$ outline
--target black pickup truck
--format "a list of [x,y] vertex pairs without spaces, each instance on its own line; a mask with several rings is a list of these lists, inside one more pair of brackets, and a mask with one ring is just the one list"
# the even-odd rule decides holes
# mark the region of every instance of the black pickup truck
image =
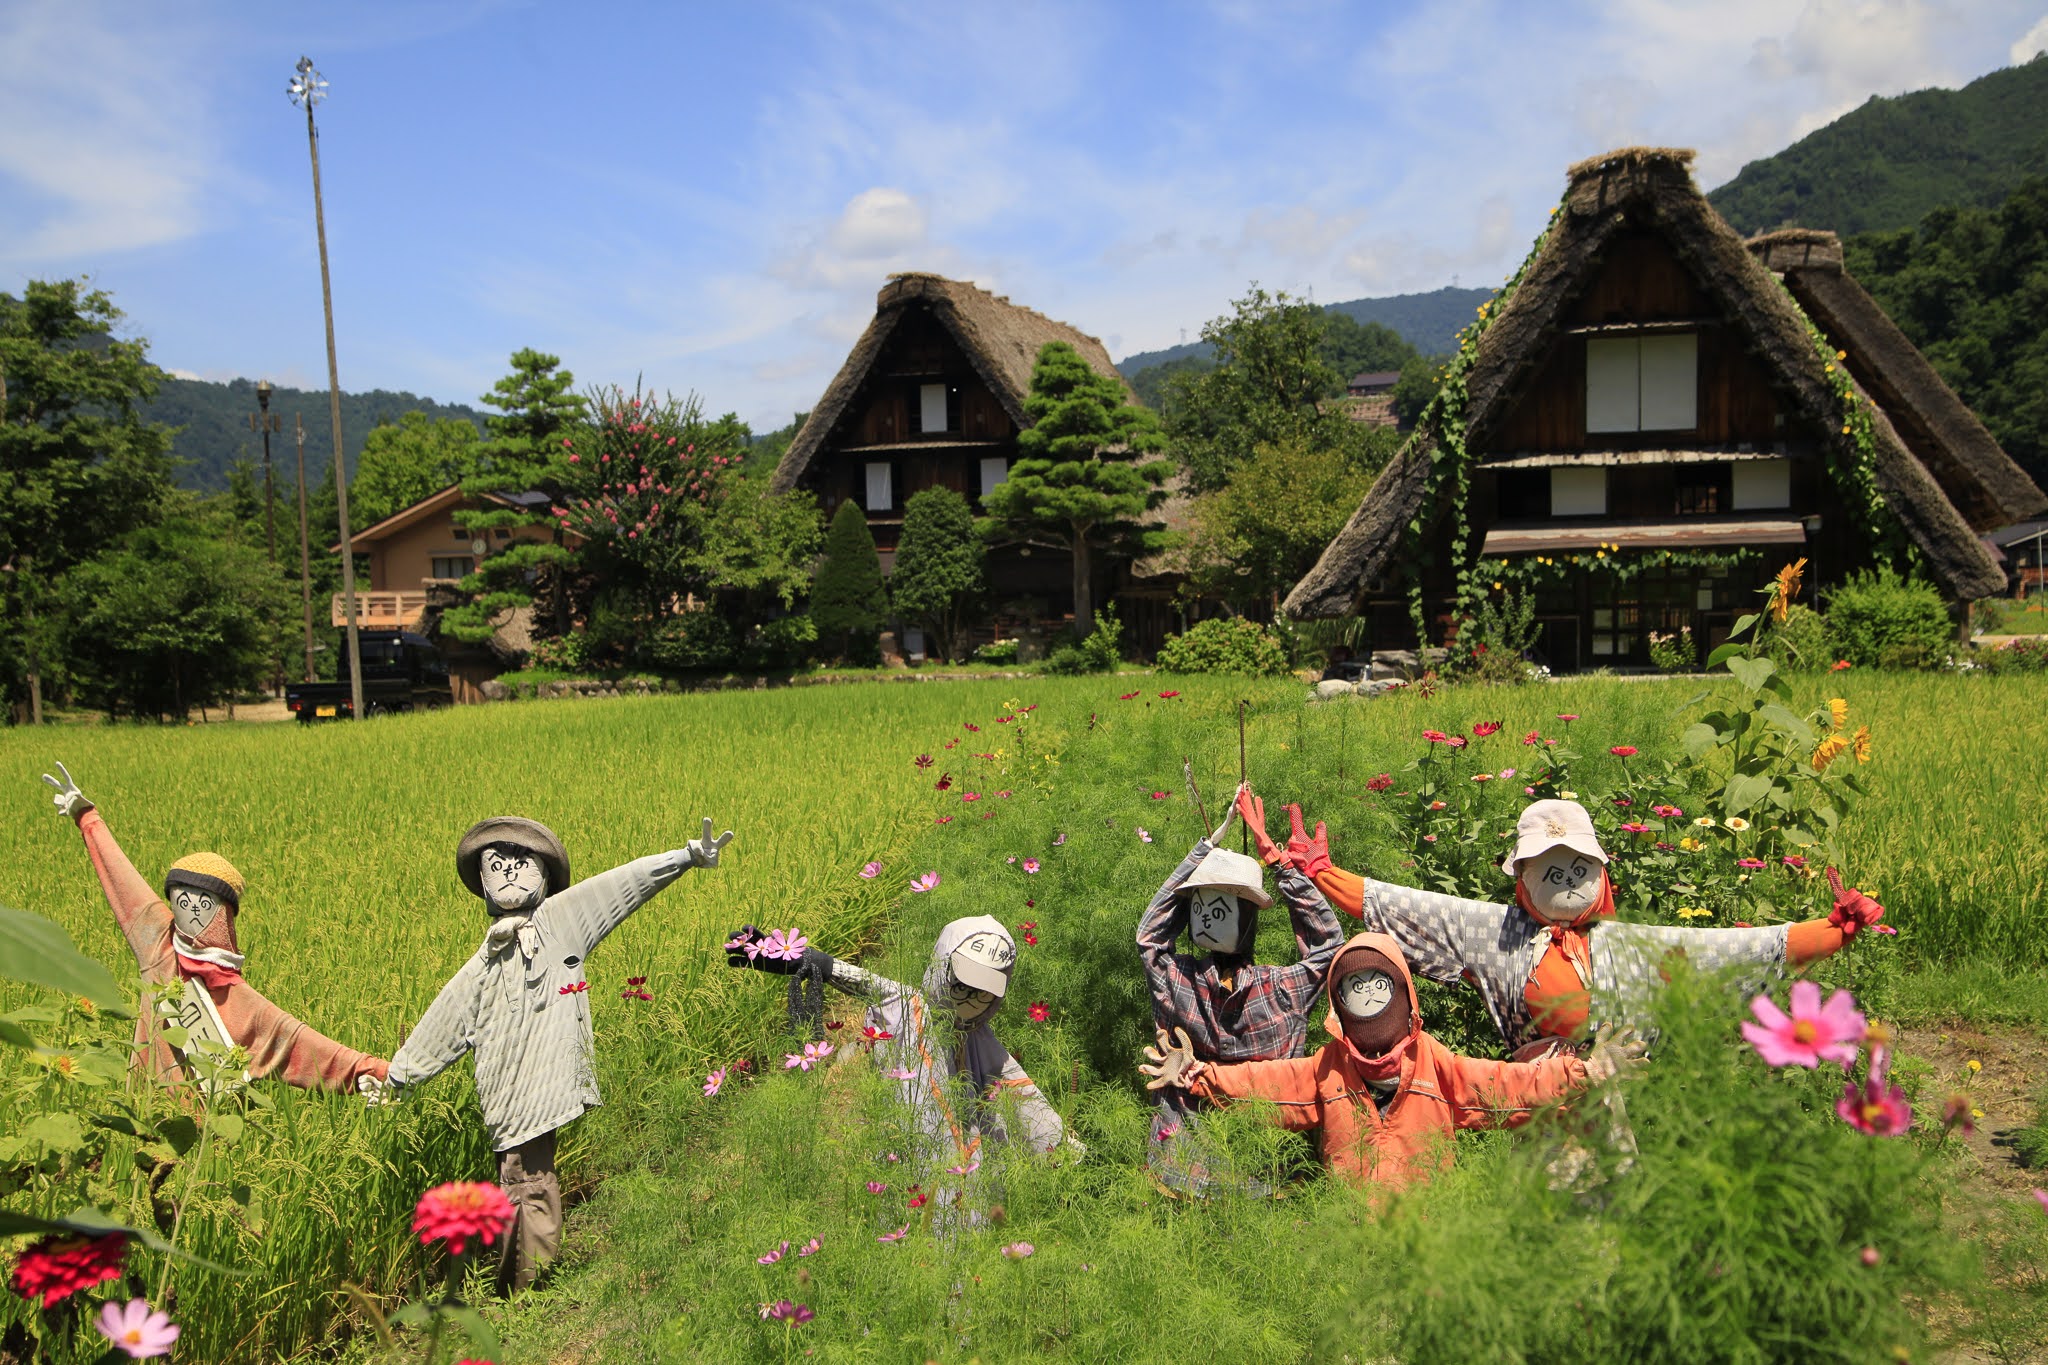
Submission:
[[[360,630],[359,647],[363,670],[363,704],[367,715],[449,707],[453,699],[448,668],[433,643],[417,633],[394,630]],[[340,657],[337,682],[318,682],[290,684],[286,691],[287,709],[303,723],[353,717],[353,704],[345,647]]]

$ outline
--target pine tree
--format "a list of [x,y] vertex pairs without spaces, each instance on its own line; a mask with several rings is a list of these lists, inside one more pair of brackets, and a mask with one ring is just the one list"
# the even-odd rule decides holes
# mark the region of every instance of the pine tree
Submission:
[[879,632],[889,612],[879,557],[863,511],[850,499],[841,503],[826,534],[823,559],[813,581],[810,612],[821,646],[835,649],[839,657],[853,663],[871,665],[879,660]]
[[1005,481],[984,496],[989,533],[996,538],[1027,541],[1072,551],[1075,629],[1085,632],[1093,618],[1092,555],[1097,548],[1131,548],[1147,528],[1140,519],[1166,498],[1162,486],[1173,468],[1168,460],[1143,460],[1166,444],[1154,413],[1128,403],[1126,390],[1117,379],[1097,372],[1068,343],[1052,342],[1039,351],[1024,408],[1034,424],[1017,436],[1022,455]]
[[974,533],[973,517],[965,497],[950,488],[934,487],[912,495],[905,504],[904,524],[889,585],[891,602],[898,617],[919,623],[933,634],[939,656],[950,661],[959,658],[961,630],[984,589],[983,566],[984,548]]

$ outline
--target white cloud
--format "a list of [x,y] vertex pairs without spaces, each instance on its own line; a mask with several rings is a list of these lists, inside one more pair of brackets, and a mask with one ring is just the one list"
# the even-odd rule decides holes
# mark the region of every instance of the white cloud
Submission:
[[2009,50],[2010,63],[2014,65],[2024,64],[2043,51],[2048,51],[2048,14],[2044,14]]

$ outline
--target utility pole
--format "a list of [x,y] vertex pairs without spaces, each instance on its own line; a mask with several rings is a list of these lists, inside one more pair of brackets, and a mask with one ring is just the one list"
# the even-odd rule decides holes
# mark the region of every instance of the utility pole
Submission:
[[[267,379],[259,379],[256,389],[260,413],[249,415],[251,428],[262,432],[268,561],[275,572],[276,554],[274,479],[270,435],[279,429],[279,418],[268,411],[272,387]],[[283,686],[283,668],[281,655],[277,658],[273,676],[276,690],[281,697]]]
[[330,385],[330,409],[341,550],[346,629],[346,655],[350,672],[352,717],[365,719],[351,530],[349,522],[338,381],[338,368],[332,315],[331,288],[318,157],[318,137],[313,108],[324,95],[328,84],[320,77],[309,57],[302,56],[296,66],[297,75],[288,86],[288,94],[295,104],[302,104],[306,112],[315,202]]
[[306,473],[304,449],[305,433],[302,416],[295,414],[295,437],[297,448],[298,482],[298,504],[302,567],[302,596],[304,611],[304,682],[315,681],[314,654],[315,650],[312,601],[310,591],[310,551]]

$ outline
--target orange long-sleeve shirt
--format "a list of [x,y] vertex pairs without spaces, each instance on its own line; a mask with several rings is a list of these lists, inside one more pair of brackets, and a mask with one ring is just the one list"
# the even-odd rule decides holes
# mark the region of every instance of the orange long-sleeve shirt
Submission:
[[[232,1040],[248,1052],[251,1077],[275,1076],[294,1086],[353,1091],[360,1075],[385,1077],[387,1061],[343,1046],[288,1014],[242,980],[206,988]],[[87,810],[78,821],[83,840],[117,922],[128,941],[144,981],[153,984],[184,980],[173,945],[173,920],[169,907],[127,859],[97,810]],[[136,1040],[153,1071],[161,1075],[182,1074],[178,1058],[144,1011],[138,1022]]]
[[1524,1122],[1537,1107],[1560,1100],[1585,1083],[1585,1063],[1568,1053],[1531,1064],[1483,1060],[1458,1055],[1421,1029],[1413,985],[1398,944],[1387,934],[1354,935],[1345,948],[1372,947],[1398,965],[1416,1023],[1392,1093],[1383,1103],[1371,1093],[1357,1049],[1345,1038],[1334,1005],[1324,1019],[1331,1040],[1309,1057],[1209,1066],[1191,1090],[1211,1100],[1264,1099],[1277,1105],[1276,1121],[1293,1131],[1319,1131],[1323,1159],[1334,1173],[1354,1183],[1400,1187],[1424,1178],[1452,1163],[1454,1134],[1461,1130],[1509,1126]]

